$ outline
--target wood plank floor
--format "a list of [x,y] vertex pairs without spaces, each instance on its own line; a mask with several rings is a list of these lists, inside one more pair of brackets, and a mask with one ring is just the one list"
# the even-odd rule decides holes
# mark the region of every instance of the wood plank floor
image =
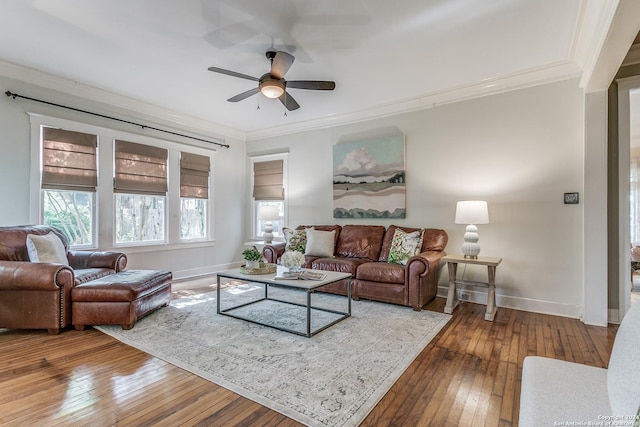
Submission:
[[[299,426],[297,422],[183,370],[128,346],[93,329],[82,331],[66,330],[58,336],[50,336],[44,331],[0,330],[0,424],[10,426],[112,426],[178,425],[227,426]],[[526,355],[540,355],[602,367],[607,366],[617,326],[611,325],[607,328],[586,326],[577,320],[500,308],[493,323],[484,320],[485,306],[462,302],[454,312],[453,319],[423,351],[363,422],[361,426],[517,426],[522,362]],[[174,285],[174,294],[178,296],[213,290],[213,279],[206,278]],[[424,308],[442,313],[445,300],[438,298]]]

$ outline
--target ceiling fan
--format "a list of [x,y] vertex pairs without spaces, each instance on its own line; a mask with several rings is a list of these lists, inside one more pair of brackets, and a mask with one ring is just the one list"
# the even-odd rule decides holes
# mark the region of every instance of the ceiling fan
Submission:
[[265,53],[267,58],[271,63],[271,67],[270,72],[264,74],[259,78],[228,70],[216,67],[209,67],[208,70],[214,72],[241,78],[258,82],[258,86],[254,88],[229,98],[227,101],[232,102],[238,102],[260,92],[268,98],[278,98],[288,111],[292,111],[301,107],[287,91],[286,88],[313,90],[334,90],[336,82],[330,81],[302,80],[292,81],[285,80],[284,76],[294,62],[295,57],[287,52],[273,50],[269,50]]

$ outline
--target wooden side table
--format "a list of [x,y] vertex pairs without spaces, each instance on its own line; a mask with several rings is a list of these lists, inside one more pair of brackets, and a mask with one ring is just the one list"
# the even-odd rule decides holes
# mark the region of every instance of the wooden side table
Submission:
[[[456,284],[478,286],[488,287],[487,306],[485,320],[493,321],[497,310],[495,302],[495,276],[496,268],[501,262],[503,258],[489,257],[479,257],[475,259],[467,258],[461,255],[447,255],[441,259],[446,262],[448,266],[449,282],[448,294],[444,312],[450,315],[458,304],[456,288]],[[456,276],[457,272],[457,267],[459,263],[474,265],[483,265],[488,267],[488,283],[463,280],[457,280]]]

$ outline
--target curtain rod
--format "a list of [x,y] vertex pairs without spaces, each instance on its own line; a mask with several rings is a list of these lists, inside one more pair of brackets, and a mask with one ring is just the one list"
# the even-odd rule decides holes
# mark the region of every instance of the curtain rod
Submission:
[[143,130],[145,128],[173,135],[191,139],[217,145],[222,147],[229,148],[229,145],[183,134],[150,126],[114,117],[88,111],[55,103],[13,93],[6,90],[5,95],[14,99],[21,98],[45,104],[70,110],[100,117],[133,125],[140,126]]

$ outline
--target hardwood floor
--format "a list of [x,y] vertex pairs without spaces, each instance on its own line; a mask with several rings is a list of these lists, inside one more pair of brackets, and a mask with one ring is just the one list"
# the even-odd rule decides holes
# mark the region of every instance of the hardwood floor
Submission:
[[[43,426],[175,425],[234,426],[299,426],[297,422],[192,374],[124,344],[93,329],[82,331],[67,330],[54,337],[43,331],[0,330],[0,424],[10,426],[38,425]],[[462,302],[454,312],[452,320],[421,353],[363,422],[361,426],[517,426],[522,362],[526,355],[541,355],[606,368],[617,327],[611,324],[608,328],[587,326],[577,320],[500,308],[493,323],[484,320],[485,306]],[[211,278],[174,284],[174,294],[178,296],[213,290]],[[424,309],[443,312],[445,300],[438,298],[427,305]]]

